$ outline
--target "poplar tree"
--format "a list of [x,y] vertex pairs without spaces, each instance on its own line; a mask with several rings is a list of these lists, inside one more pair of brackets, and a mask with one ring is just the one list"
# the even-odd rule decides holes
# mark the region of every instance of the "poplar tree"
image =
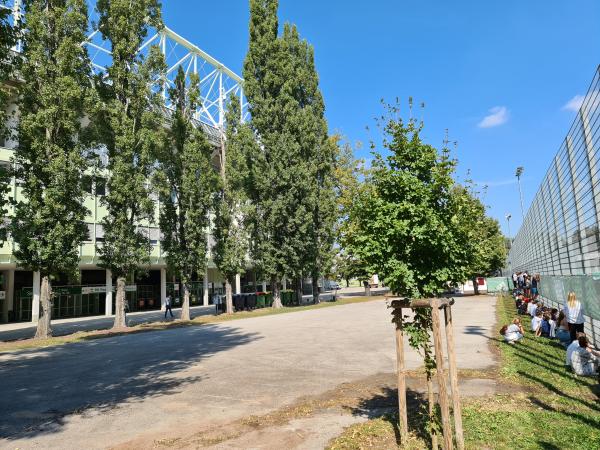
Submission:
[[27,33],[23,34],[23,59],[21,67],[18,105],[20,113],[18,129],[18,146],[15,150],[15,161],[18,168],[17,175],[21,182],[23,200],[17,203],[11,232],[17,247],[14,253],[20,265],[34,271],[39,271],[41,276],[40,317],[36,334],[37,339],[51,336],[52,292],[52,279],[61,274],[78,277],[79,246],[86,236],[87,228],[84,221],[87,211],[83,205],[84,195],[82,176],[86,166],[86,138],[82,128],[82,120],[92,97],[90,79],[91,67],[85,47],[80,44],[85,40],[88,21],[86,0],[26,0],[24,4],[24,19]]
[[166,144],[158,156],[159,165],[155,178],[161,204],[160,219],[160,228],[163,234],[162,244],[165,251],[167,264],[171,272],[177,276],[183,285],[183,300],[181,320],[190,320],[190,284],[195,273],[203,273],[207,263],[207,231],[209,224],[209,211],[218,180],[217,174],[211,165],[212,148],[199,124],[193,124],[193,115],[200,103],[199,77],[195,74],[190,74],[190,85],[186,86],[185,73],[180,66],[174,82],[174,87],[168,91],[174,111],[167,135]]
[[257,136],[261,150],[250,172],[256,183],[252,191],[255,196],[255,255],[264,273],[270,276],[274,294],[274,306],[280,307],[279,283],[284,275],[301,277],[307,269],[317,279],[323,259],[317,248],[326,243],[324,237],[325,217],[318,204],[326,199],[322,190],[326,185],[317,181],[326,179],[322,157],[327,137],[327,128],[323,116],[324,107],[318,84],[312,49],[305,41],[301,41],[296,28],[286,24],[282,37],[278,37],[277,0],[251,0],[250,5],[250,43],[244,66],[245,89],[251,115],[251,125]]
[[249,240],[248,223],[252,207],[248,202],[248,170],[247,157],[257,153],[255,138],[249,126],[240,122],[240,111],[239,100],[232,96],[228,105],[226,117],[226,152],[222,152],[221,159],[221,174],[222,186],[215,205],[213,260],[225,278],[226,296],[226,313],[233,314],[232,293],[232,284],[236,275],[240,274],[246,269],[246,262],[249,250]]
[[[12,92],[14,92],[12,85],[14,81],[16,64],[20,61],[11,50],[17,41],[17,27],[13,26],[10,21],[11,11],[6,5],[7,1],[3,0],[0,3],[0,141],[3,141],[11,136],[11,131],[8,125],[9,114],[6,112]],[[0,213],[3,217],[7,217],[8,211],[11,176],[11,171],[0,166]],[[0,246],[7,238],[7,228],[5,224],[0,224]]]
[[160,93],[151,89],[152,83],[163,75],[164,63],[162,56],[155,46],[151,47],[147,58],[138,52],[151,26],[159,30],[162,26],[159,0],[98,0],[95,6],[99,15],[98,28],[103,38],[111,43],[112,63],[105,76],[98,80],[98,89],[104,104],[95,119],[99,126],[100,136],[108,151],[108,166],[107,195],[102,199],[108,213],[102,222],[106,242],[98,248],[102,261],[102,266],[111,270],[117,281],[116,305],[114,328],[125,327],[125,289],[126,277],[131,275],[138,267],[148,265],[150,249],[149,238],[137,227],[145,220],[153,220],[154,205],[149,195],[148,181],[153,160],[162,139],[163,125]]

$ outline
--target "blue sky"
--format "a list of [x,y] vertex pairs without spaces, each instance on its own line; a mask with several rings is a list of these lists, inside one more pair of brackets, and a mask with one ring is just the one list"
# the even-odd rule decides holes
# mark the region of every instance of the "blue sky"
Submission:
[[[459,142],[453,154],[460,160],[460,174],[470,169],[473,179],[489,186],[484,199],[491,215],[499,219],[506,234],[505,213],[512,213],[511,230],[515,236],[521,221],[515,174],[517,165],[526,167],[522,182],[527,209],[551,160],[567,132],[576,112],[566,106],[575,96],[585,94],[600,60],[600,2],[596,0],[508,0],[496,1],[462,0],[453,1],[437,0],[404,1],[396,0],[345,1],[341,0],[280,0],[280,22],[296,23],[303,37],[313,44],[331,131],[340,131],[349,141],[365,143],[356,156],[370,158],[367,142],[376,139],[373,118],[381,114],[380,98],[392,102],[397,97],[405,103],[409,96],[426,104],[424,138],[433,145],[440,145],[448,128],[450,140]],[[248,0],[193,1],[174,0],[162,2],[165,24],[240,74],[248,42]]]

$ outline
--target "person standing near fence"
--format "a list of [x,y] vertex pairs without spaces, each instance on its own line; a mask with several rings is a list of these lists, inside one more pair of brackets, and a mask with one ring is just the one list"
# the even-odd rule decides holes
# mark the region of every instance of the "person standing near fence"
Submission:
[[567,302],[563,310],[568,323],[571,341],[574,341],[578,332],[584,333],[584,311],[583,306],[579,300],[577,300],[575,293],[571,291],[568,295]]

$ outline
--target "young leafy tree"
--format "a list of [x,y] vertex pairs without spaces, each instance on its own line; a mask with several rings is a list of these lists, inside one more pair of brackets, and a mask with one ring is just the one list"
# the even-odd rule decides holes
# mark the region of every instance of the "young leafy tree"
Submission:
[[20,70],[19,105],[18,146],[15,151],[18,178],[22,180],[22,200],[17,203],[11,233],[18,246],[14,253],[22,266],[40,272],[42,282],[40,299],[41,311],[36,337],[43,338],[51,336],[52,290],[52,279],[62,273],[78,278],[79,246],[88,232],[84,221],[87,210],[83,205],[84,195],[82,177],[85,167],[86,136],[82,129],[82,120],[90,106],[91,94],[90,76],[91,67],[85,48],[81,43],[85,40],[88,20],[86,0],[58,0],[50,2],[41,0],[26,0],[24,4],[24,18],[27,31],[23,36],[23,60]]
[[464,240],[463,244],[471,256],[467,274],[473,281],[475,293],[479,293],[476,277],[487,276],[504,266],[506,259],[506,251],[504,237],[501,232],[498,221],[486,215],[486,209],[469,181],[465,186],[457,185],[453,192],[455,199],[454,204],[459,207]]
[[159,154],[159,167],[155,177],[155,183],[159,190],[161,203],[160,220],[160,228],[164,237],[162,242],[169,270],[179,278],[183,286],[183,300],[181,320],[190,320],[190,290],[189,285],[195,273],[203,273],[207,263],[207,229],[209,225],[209,213],[218,178],[210,162],[212,147],[205,136],[202,128],[193,123],[193,115],[200,103],[199,77],[195,74],[190,75],[190,85],[186,86],[185,73],[180,66],[174,82],[174,87],[169,92],[174,111],[167,137],[166,144]]
[[239,100],[232,96],[228,105],[226,120],[226,151],[221,154],[221,174],[222,188],[217,198],[215,207],[213,256],[215,263],[225,278],[226,294],[226,313],[233,314],[232,291],[232,284],[235,276],[245,270],[247,257],[249,249],[249,235],[247,227],[249,219],[249,210],[253,208],[248,202],[246,190],[248,178],[248,173],[246,161],[247,156],[256,152],[256,140],[249,126],[240,122],[240,113]]
[[147,58],[137,52],[148,33],[150,27],[160,29],[162,25],[159,0],[98,0],[95,6],[99,15],[98,28],[104,39],[110,42],[113,62],[107,69],[106,77],[98,79],[98,90],[104,105],[93,120],[99,127],[100,138],[108,150],[108,168],[107,195],[102,199],[108,211],[103,223],[105,243],[97,248],[102,258],[102,266],[110,270],[117,279],[116,305],[114,328],[126,327],[125,308],[125,289],[126,277],[131,275],[135,270],[148,264],[150,248],[148,236],[144,235],[138,228],[142,221],[153,219],[154,204],[149,195],[148,181],[154,156],[158,151],[164,131],[159,97],[160,93],[151,90],[151,83],[162,75],[164,64],[162,56],[156,47],[152,47]]
[[472,257],[466,242],[470,239],[462,222],[464,210],[453,194],[455,183],[453,177],[456,164],[450,157],[447,148],[441,152],[421,140],[420,135],[423,125],[412,119],[407,122],[395,118],[399,113],[398,107],[389,106],[390,117],[384,119],[384,146],[389,154],[386,158],[376,153],[372,169],[367,181],[371,188],[364,189],[352,210],[350,219],[352,230],[347,239],[353,253],[368,264],[371,273],[378,273],[395,293],[415,298],[435,296],[444,290],[448,282],[455,283],[466,280]]

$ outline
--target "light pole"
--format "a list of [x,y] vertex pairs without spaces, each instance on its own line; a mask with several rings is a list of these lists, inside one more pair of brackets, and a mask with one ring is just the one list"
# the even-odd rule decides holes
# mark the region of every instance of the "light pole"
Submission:
[[505,217],[507,222],[508,230],[508,234],[509,242],[507,264],[508,262],[508,267],[509,275],[512,271],[511,268],[510,255],[510,251],[512,247],[512,240],[510,228],[510,221],[511,217],[512,217],[510,213],[506,213]]
[[524,167],[520,166],[516,169],[515,177],[516,176],[517,177],[519,190],[520,198],[520,202],[522,217],[522,221],[524,221],[524,212],[523,199],[523,195],[521,187],[520,179],[524,171]]

